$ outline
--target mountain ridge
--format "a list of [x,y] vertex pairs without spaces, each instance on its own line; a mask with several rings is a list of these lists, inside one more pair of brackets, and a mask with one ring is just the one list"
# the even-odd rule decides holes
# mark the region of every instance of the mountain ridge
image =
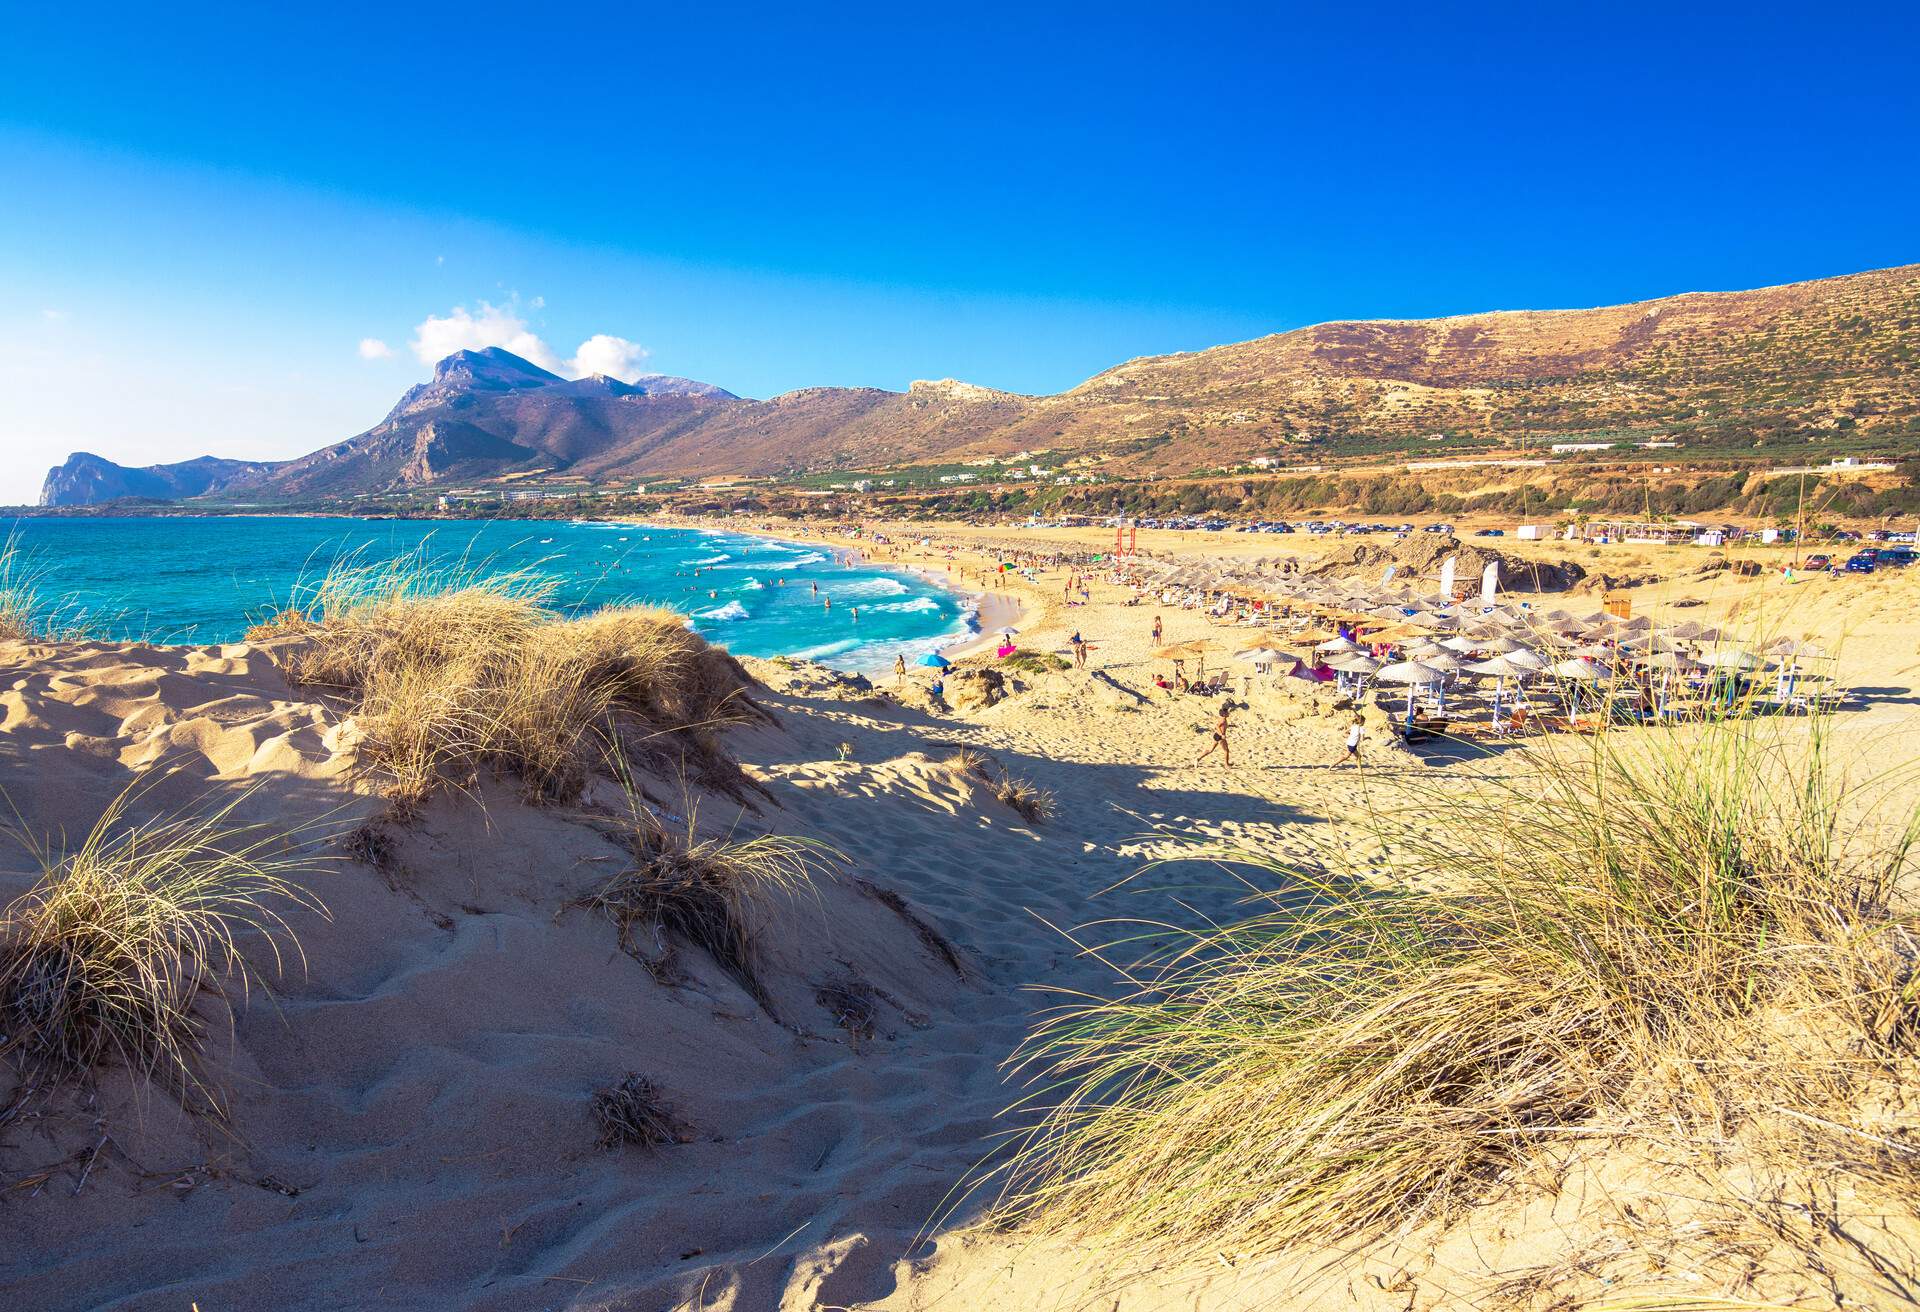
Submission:
[[1115,463],[1116,470],[1152,476],[1266,456],[1306,460],[1412,449],[1413,442],[1526,443],[1572,432],[1684,437],[1689,445],[1736,452],[1774,437],[1845,429],[1920,440],[1920,264],[1747,291],[1699,292],[1579,310],[1498,310],[1421,320],[1338,320],[1196,351],[1132,358],[1055,395],[1030,396],[952,379],[916,380],[906,391],[810,386],[758,401],[684,378],[566,380],[500,348],[449,355],[373,429],[289,462],[267,462],[210,490],[298,498],[385,491],[451,479],[563,471],[593,479],[731,474],[775,475],[953,460],[1039,449]]

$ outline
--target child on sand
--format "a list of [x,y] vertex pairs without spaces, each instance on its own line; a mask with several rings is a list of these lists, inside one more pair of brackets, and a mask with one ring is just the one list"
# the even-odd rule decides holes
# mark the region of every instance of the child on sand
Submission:
[[1229,719],[1232,703],[1228,701],[1223,703],[1219,710],[1217,719],[1212,732],[1212,743],[1196,762],[1196,765],[1203,763],[1217,749],[1223,754],[1223,765],[1231,767],[1231,755],[1228,740]]
[[1158,614],[1153,619],[1152,634],[1152,641],[1155,647],[1158,647],[1161,643],[1163,631],[1162,619]]
[[1346,740],[1346,753],[1342,763],[1349,763],[1356,767],[1361,767],[1360,744],[1364,729],[1364,717],[1356,714],[1350,724]]

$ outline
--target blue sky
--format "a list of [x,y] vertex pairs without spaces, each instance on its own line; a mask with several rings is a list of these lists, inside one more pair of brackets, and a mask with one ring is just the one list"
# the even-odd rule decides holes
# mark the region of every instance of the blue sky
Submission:
[[1195,348],[1324,320],[1611,303],[1693,289],[1750,287],[1920,260],[1920,94],[1913,68],[1920,27],[1912,9],[1222,6],[881,7],[511,8],[474,4],[399,15],[390,6],[13,9],[0,53],[0,500],[32,499],[46,466],[78,448],[137,463],[202,454],[287,457],[365,429],[427,368],[417,356],[465,340],[533,340],[555,367],[686,373],[755,396],[818,383],[894,387],[945,375],[1023,391],[1057,391],[1129,356]]

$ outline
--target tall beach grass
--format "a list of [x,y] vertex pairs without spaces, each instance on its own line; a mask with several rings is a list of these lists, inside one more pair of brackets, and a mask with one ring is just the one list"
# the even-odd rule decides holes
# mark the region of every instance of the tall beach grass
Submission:
[[138,788],[119,794],[78,847],[67,852],[20,828],[12,833],[41,867],[39,882],[0,913],[0,1046],[24,1068],[28,1085],[87,1077],[113,1061],[184,1096],[198,1089],[216,1109],[220,1102],[194,1069],[207,1029],[198,1005],[205,994],[231,1017],[235,992],[243,997],[252,982],[285,966],[284,952],[299,948],[284,916],[297,908],[324,914],[324,907],[288,877],[304,862],[288,854],[287,834],[279,828],[237,823],[232,814],[245,795],[207,812],[135,821],[129,816]]
[[81,640],[93,626],[90,617],[70,598],[62,598],[46,589],[46,569],[34,561],[22,546],[16,529],[0,540],[0,640],[33,641]]
[[[1732,1160],[1810,1171],[1894,1198],[1920,1184],[1920,1140],[1878,1110],[1919,1090],[1920,938],[1904,889],[1919,832],[1911,809],[1877,810],[1868,794],[1892,784],[1837,770],[1827,724],[1778,720],[1709,722],[1654,734],[1539,739],[1515,768],[1369,817],[1388,862],[1383,876],[1291,865],[1261,850],[1208,851],[1247,881],[1251,906],[1240,921],[1179,932],[1176,946],[1128,956],[1127,935],[1102,950],[1122,967],[1119,997],[1075,997],[1045,1021],[1018,1057],[1033,1123],[1005,1168],[1001,1217],[1080,1239],[1107,1239],[1144,1258],[1271,1252],[1446,1217],[1485,1198],[1547,1152],[1594,1139],[1682,1154],[1710,1169]],[[1155,923],[1130,941],[1164,940],[1169,927]]]

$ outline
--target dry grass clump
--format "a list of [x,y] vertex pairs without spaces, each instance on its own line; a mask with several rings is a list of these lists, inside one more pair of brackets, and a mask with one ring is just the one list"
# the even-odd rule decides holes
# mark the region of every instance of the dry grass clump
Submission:
[[1124,997],[1088,1000],[1054,1015],[1023,1052],[1024,1068],[1045,1082],[1038,1123],[1009,1166],[1003,1214],[1079,1236],[1109,1236],[1144,1254],[1260,1252],[1449,1213],[1553,1148],[1579,1143],[1639,1144],[1701,1164],[1822,1165],[1823,1182],[1899,1198],[1920,1186],[1920,1142],[1873,1111],[1913,1092],[1920,1002],[1920,937],[1894,906],[1914,850],[1915,816],[1883,824],[1829,767],[1824,728],[1713,723],[1655,739],[1561,739],[1531,749],[1524,772],[1477,783],[1469,797],[1423,797],[1419,811],[1373,817],[1393,866],[1386,883],[1296,869],[1258,851],[1224,854],[1250,872],[1257,911],[1238,923],[1201,930],[1129,971]]
[[1053,792],[1010,774],[996,764],[991,756],[979,749],[963,746],[952,751],[941,763],[958,774],[992,785],[996,799],[1010,807],[1030,823],[1043,823],[1057,812],[1057,798]]
[[835,1025],[846,1031],[854,1047],[875,1037],[878,1021],[877,992],[870,983],[850,973],[836,976],[816,986],[815,1001],[833,1017]]
[[551,583],[530,574],[429,569],[414,556],[388,565],[336,567],[293,607],[249,632],[250,641],[294,637],[278,654],[290,681],[350,696],[366,736],[363,752],[390,775],[389,795],[403,812],[449,781],[462,782],[484,768],[514,773],[534,800],[566,800],[578,795],[611,741],[631,758],[671,763],[676,749],[710,785],[735,791],[743,779],[714,742],[715,729],[759,714],[746,695],[749,678],[732,658],[695,635],[670,611],[636,607],[609,609],[569,620],[551,608]]
[[298,949],[277,905],[324,911],[317,900],[285,878],[298,863],[279,855],[285,834],[230,821],[237,800],[205,816],[128,821],[131,793],[121,794],[74,852],[59,853],[17,832],[43,869],[40,881],[0,915],[0,1015],[4,1047],[41,1079],[82,1078],[116,1057],[138,1076],[166,1084],[182,1094],[202,1086],[191,1069],[206,1030],[194,1007],[201,993],[211,993],[230,1009],[224,981],[235,981],[243,993],[257,972],[241,949],[249,939],[265,951],[276,973],[281,967],[281,939]]
[[1051,818],[1057,810],[1057,800],[1054,792],[1017,777],[1002,772],[995,786],[995,796],[1031,824],[1043,823]]
[[[829,845],[810,839],[773,834],[744,839],[699,836],[697,816],[688,816],[683,830],[670,830],[640,796],[629,775],[623,774],[629,809],[626,831],[635,863],[574,904],[601,913],[616,925],[622,949],[641,960],[659,979],[675,979],[672,940],[684,941],[703,951],[772,1016],[774,1007],[757,969],[755,922],[763,908],[813,891],[817,881],[834,878],[845,857]],[[649,930],[651,951],[640,942],[637,931]]]
[[943,764],[956,772],[979,780],[991,782],[993,777],[993,761],[986,753],[975,748],[962,746],[956,749],[943,760]]
[[607,1148],[627,1144],[649,1149],[691,1141],[691,1132],[652,1081],[630,1071],[619,1083],[607,1089],[596,1091],[592,1100],[592,1112],[600,1130],[600,1147]]

